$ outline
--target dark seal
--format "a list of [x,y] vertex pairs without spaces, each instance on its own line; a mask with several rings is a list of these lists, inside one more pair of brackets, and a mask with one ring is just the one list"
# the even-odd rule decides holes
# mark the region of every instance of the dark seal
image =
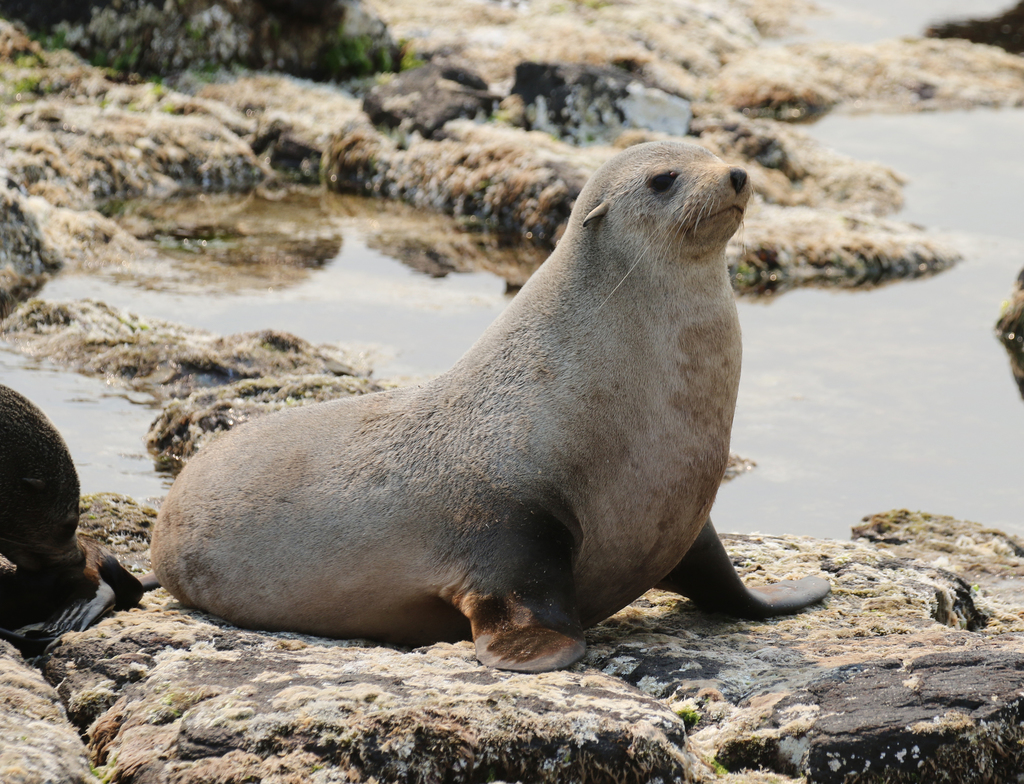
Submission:
[[96,542],[78,534],[80,489],[77,474],[65,441],[43,412],[26,398],[6,386],[0,385],[0,556],[0,638],[9,641],[26,655],[38,655],[64,632],[84,629],[111,609],[126,609],[137,604],[146,587],[155,587],[155,580],[146,577],[146,586],[117,562],[116,558]]

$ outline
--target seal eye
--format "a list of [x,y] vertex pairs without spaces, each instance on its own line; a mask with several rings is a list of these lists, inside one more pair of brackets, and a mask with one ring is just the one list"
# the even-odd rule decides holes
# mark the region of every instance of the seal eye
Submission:
[[657,192],[664,192],[670,189],[678,175],[677,172],[672,171],[660,174],[653,177],[650,182],[650,187]]

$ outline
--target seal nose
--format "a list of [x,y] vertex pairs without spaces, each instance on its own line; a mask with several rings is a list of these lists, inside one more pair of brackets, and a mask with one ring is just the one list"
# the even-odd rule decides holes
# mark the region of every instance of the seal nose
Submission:
[[748,176],[744,169],[734,167],[730,169],[729,174],[730,180],[736,193],[739,194],[745,186],[747,182]]

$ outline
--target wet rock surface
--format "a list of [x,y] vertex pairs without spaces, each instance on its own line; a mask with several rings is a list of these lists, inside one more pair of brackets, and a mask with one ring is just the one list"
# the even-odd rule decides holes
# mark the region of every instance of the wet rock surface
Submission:
[[[241,630],[205,614],[183,608],[161,590],[146,596],[140,608],[115,614],[85,632],[65,635],[37,665],[59,696],[60,704],[29,665],[0,653],[0,664],[15,671],[5,711],[49,694],[39,731],[68,737],[53,753],[67,771],[82,763],[82,732],[88,763],[104,781],[140,782],[163,776],[172,781],[312,780],[477,781],[483,780],[696,781],[844,781],[854,773],[865,781],[1004,781],[1019,765],[1024,616],[1018,593],[974,587],[989,566],[971,555],[978,546],[1000,553],[998,567],[1022,571],[1024,546],[1002,533],[952,518],[896,510],[871,517],[858,542],[750,535],[722,537],[745,581],[757,584],[814,572],[829,576],[834,591],[823,604],[799,615],[755,623],[700,613],[686,599],[654,590],[587,633],[587,657],[568,671],[535,675],[500,673],[478,665],[470,643],[440,644],[412,650],[368,642]],[[155,512],[124,497],[103,494],[82,500],[89,530],[137,568],[146,568],[142,544]],[[934,553],[954,554],[958,574],[925,561]]]
[[[962,41],[891,41],[865,47],[762,46],[762,31],[783,29],[801,3],[729,3],[724,0],[693,0],[682,5],[646,0],[642,7],[533,4],[516,10],[466,1],[438,7],[399,2],[376,10],[398,36],[409,40],[406,66],[427,63],[374,83],[316,84],[273,73],[195,70],[178,73],[164,83],[145,82],[86,64],[67,49],[44,49],[0,19],[0,96],[5,115],[0,159],[13,189],[31,197],[45,235],[32,263],[49,254],[76,269],[92,269],[164,252],[163,238],[190,239],[144,227],[120,231],[120,203],[126,199],[271,190],[287,182],[322,183],[339,192],[383,197],[452,216],[469,240],[435,239],[440,248],[402,239],[387,248],[380,233],[377,245],[431,274],[501,266],[512,287],[521,284],[540,260],[525,256],[521,268],[489,263],[490,247],[515,246],[544,251],[557,240],[576,194],[588,175],[619,148],[640,141],[684,135],[747,168],[761,198],[773,205],[838,211],[842,218],[776,213],[761,227],[752,211],[746,227],[771,236],[748,252],[734,246],[733,263],[740,289],[753,293],[796,285],[868,284],[945,269],[959,257],[913,226],[864,233],[861,214],[884,217],[901,206],[902,179],[888,168],[836,155],[778,119],[839,104],[908,109],[1020,103],[1024,74],[1016,57]],[[286,14],[300,25],[341,8],[337,3],[262,5],[264,14]],[[8,270],[3,285],[8,300],[28,297],[40,281]],[[759,78],[792,95],[759,99]],[[579,113],[598,94],[609,97],[608,111]],[[657,97],[658,111],[637,113],[636,100]],[[525,130],[515,124],[552,131],[572,144]],[[813,84],[805,98],[799,80]]]

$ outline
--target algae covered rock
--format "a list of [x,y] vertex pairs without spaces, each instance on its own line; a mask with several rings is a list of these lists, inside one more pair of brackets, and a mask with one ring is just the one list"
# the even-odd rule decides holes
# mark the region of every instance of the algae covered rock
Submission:
[[348,375],[336,377],[320,374],[306,375],[270,376],[240,381],[225,385],[193,392],[187,398],[170,401],[151,425],[146,438],[146,445],[161,467],[177,470],[213,437],[249,420],[286,408],[378,391],[384,387],[366,378]]
[[65,784],[98,784],[98,780],[91,774],[85,747],[76,730],[70,723],[58,695],[36,670],[24,663],[20,654],[8,642],[0,641],[0,779],[5,784],[45,784],[50,781]]
[[28,355],[41,356],[86,374],[104,376],[110,381],[162,395],[182,396],[199,387],[214,386],[245,378],[256,378],[279,373],[323,373],[331,375],[355,375],[361,360],[356,354],[328,345],[315,346],[296,336],[271,330],[222,336],[156,319],[147,319],[89,300],[57,304],[37,299],[26,302],[3,323],[1,335]]
[[[440,644],[408,652],[288,634],[246,633],[154,599],[145,609],[110,618],[90,633],[66,635],[46,665],[47,678],[58,684],[79,726],[88,730],[90,756],[100,772],[126,784],[166,777],[176,781],[240,780],[289,775],[299,780],[336,781],[374,779],[401,782],[505,780],[552,781],[692,781],[698,764],[686,749],[685,722],[665,706],[614,678],[594,671],[549,673],[539,677],[486,670],[475,661],[471,644]],[[96,703],[100,691],[109,695]]]
[[400,52],[382,20],[359,0],[328,0],[322,3],[278,0],[184,0],[170,5],[158,0],[91,0],[79,3],[26,0],[0,0],[0,14],[19,20],[38,33],[47,34],[96,65],[143,73],[167,74],[190,68],[242,65],[251,68],[268,68],[308,77],[335,78],[392,70],[399,62]]
[[957,40],[905,39],[866,44],[816,43],[757,49],[732,59],[710,83],[713,98],[752,115],[788,120],[804,119],[827,112],[839,103],[857,110],[911,111],[960,108],[979,106],[1007,107],[1024,105],[1024,60],[998,49]]
[[401,74],[372,88],[363,100],[363,109],[374,124],[406,133],[416,132],[426,138],[432,138],[450,120],[461,118],[472,119],[480,118],[485,119],[496,110],[500,97],[490,91],[486,82],[470,69],[454,63],[433,62]]

